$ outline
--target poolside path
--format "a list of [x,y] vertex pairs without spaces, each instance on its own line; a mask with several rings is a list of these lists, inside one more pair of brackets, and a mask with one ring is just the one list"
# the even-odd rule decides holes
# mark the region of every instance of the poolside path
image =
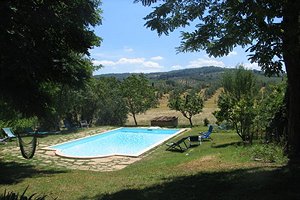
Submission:
[[83,137],[96,134],[107,130],[107,128],[92,128],[90,129],[83,129],[75,133],[69,134],[50,135],[42,138],[38,138],[39,143],[33,159],[27,160],[22,157],[19,147],[17,146],[17,142],[12,141],[4,145],[0,145],[0,160],[6,162],[14,162],[24,164],[28,164],[43,168],[44,167],[50,167],[66,169],[90,170],[93,171],[113,171],[122,169],[131,164],[143,158],[143,156],[139,157],[113,156],[104,158],[88,159],[73,159],[60,157],[55,155],[54,151],[46,150],[44,148],[52,145]]

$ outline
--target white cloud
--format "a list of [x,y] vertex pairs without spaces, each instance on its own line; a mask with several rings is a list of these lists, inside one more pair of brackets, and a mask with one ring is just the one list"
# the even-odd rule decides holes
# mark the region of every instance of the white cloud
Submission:
[[187,68],[195,68],[207,66],[212,66],[225,67],[225,64],[221,61],[216,60],[209,58],[206,59],[200,58],[199,59],[191,61],[189,63],[187,66]]
[[170,70],[176,70],[188,68],[195,68],[207,66],[212,66],[225,67],[225,64],[221,61],[215,59],[209,58],[199,58],[195,60],[189,61],[187,65],[181,64],[174,64],[168,67],[163,66],[159,61],[164,58],[160,56],[155,56],[148,59],[142,57],[130,58],[126,57],[122,57],[118,59],[95,60],[92,62],[96,65],[102,64],[105,67],[94,73],[96,74],[103,73],[117,73],[134,72],[143,73],[158,72]]
[[147,60],[144,58],[128,58],[124,57],[114,61],[112,60],[94,60],[92,64],[97,65],[101,64],[105,67],[94,73],[96,74],[101,73],[105,73],[105,71],[112,71],[115,73],[134,72],[145,73],[162,71],[164,67],[157,62],[149,60]]
[[108,60],[95,60],[94,59],[93,64],[98,65],[96,64],[101,64],[105,66],[123,65],[130,64],[142,64],[146,61],[145,60],[144,58],[120,58],[120,59],[116,61]]
[[146,61],[145,60],[144,58],[143,58],[123,58],[119,59],[116,63],[117,64],[141,64]]
[[246,69],[250,69],[261,70],[261,69],[258,65],[258,63],[244,63],[246,64],[242,64]]
[[228,57],[237,55],[237,52],[235,51],[230,52],[227,56],[228,56]]
[[161,56],[157,56],[149,58],[152,60],[158,61],[159,60],[163,60],[163,57]]
[[159,69],[163,67],[158,63],[150,61],[146,61],[148,62],[144,62],[143,65],[144,67],[154,69]]
[[111,66],[115,65],[115,62],[107,60],[94,60],[91,62],[95,65],[101,65],[99,64],[106,66]]

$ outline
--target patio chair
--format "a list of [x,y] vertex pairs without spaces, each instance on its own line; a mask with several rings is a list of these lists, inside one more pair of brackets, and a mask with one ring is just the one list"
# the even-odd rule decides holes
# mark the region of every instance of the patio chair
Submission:
[[182,138],[175,142],[167,143],[165,144],[169,147],[165,150],[178,151],[183,152],[187,150],[189,147],[186,142],[186,141],[188,138],[189,137],[185,137],[183,138]]
[[190,144],[190,146],[196,146],[201,144],[201,136],[195,135],[191,136],[188,137]]
[[88,122],[85,120],[81,120],[80,123],[80,127],[82,128],[86,127],[87,129],[89,126]]
[[199,133],[200,135],[201,140],[212,140],[212,138],[210,136],[213,130],[213,126],[211,125],[209,125],[208,131]]
[[6,142],[4,141],[10,140],[17,137],[15,135],[13,132],[10,128],[2,128],[3,132],[4,130],[5,136],[5,137],[1,139],[0,140],[2,142]]

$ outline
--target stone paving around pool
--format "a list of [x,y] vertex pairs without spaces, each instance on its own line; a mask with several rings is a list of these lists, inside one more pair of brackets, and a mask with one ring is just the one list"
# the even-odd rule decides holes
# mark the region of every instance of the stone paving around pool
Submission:
[[98,128],[94,129],[88,129],[82,130],[78,133],[66,134],[61,134],[53,136],[50,135],[42,138],[38,138],[39,143],[36,150],[35,154],[33,158],[29,160],[24,159],[21,154],[19,147],[17,145],[16,139],[13,141],[7,142],[11,144],[5,144],[0,146],[0,160],[6,162],[15,162],[19,163],[30,164],[39,167],[52,167],[66,169],[77,169],[81,170],[102,171],[113,171],[122,169],[131,164],[141,159],[142,159],[143,155],[139,157],[116,156],[112,156],[104,158],[88,159],[77,159],[65,158],[56,156],[54,151],[46,150],[44,148],[52,145],[83,137],[106,131],[108,129],[102,128]]

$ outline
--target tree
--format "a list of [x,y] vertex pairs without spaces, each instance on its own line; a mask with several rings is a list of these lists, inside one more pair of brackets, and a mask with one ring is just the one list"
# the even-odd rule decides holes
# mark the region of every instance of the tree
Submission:
[[274,85],[270,85],[263,87],[262,94],[260,98],[259,103],[257,106],[258,113],[255,119],[255,125],[258,133],[262,130],[265,134],[267,142],[275,142],[277,143],[286,142],[286,135],[285,133],[287,125],[286,100],[286,83],[285,81],[281,83]]
[[238,134],[244,142],[248,142],[252,143],[253,135],[252,127],[256,114],[256,98],[258,95],[258,88],[256,85],[256,80],[254,75],[252,71],[246,70],[241,66],[234,71],[227,72],[223,76],[222,85],[224,90],[220,96],[219,95],[218,106],[220,110],[215,112],[214,114],[218,121],[222,122],[224,120],[232,124],[235,128]]
[[198,114],[202,111],[203,105],[203,101],[201,97],[195,92],[188,92],[190,93],[179,94],[181,93],[176,93],[170,96],[169,102],[168,105],[171,109],[181,112],[184,117],[188,119],[191,127],[193,127],[192,117],[197,114]]
[[99,106],[96,116],[96,124],[101,125],[124,125],[126,121],[128,112],[125,102],[121,88],[121,82],[114,78],[115,77],[105,78],[104,77],[97,80],[98,86],[97,84],[98,89],[95,91],[97,91]]
[[[300,90],[300,72],[299,68],[300,58],[300,39],[299,35],[300,31],[300,1],[294,0],[245,1],[247,0],[233,1],[228,0],[220,1],[216,0],[210,1],[205,0],[199,1],[184,0],[180,1],[172,0],[162,0],[163,3],[153,9],[155,10],[145,17],[147,27],[157,31],[159,35],[163,34],[168,34],[177,28],[188,26],[195,22],[195,30],[191,32],[182,32],[182,44],[177,50],[184,52],[205,50],[211,56],[222,56],[227,55],[237,46],[247,47],[247,51],[250,52],[249,59],[252,62],[257,62],[263,71],[268,75],[281,73],[283,65],[285,66],[288,79],[288,149],[290,160],[299,160],[300,156],[300,133],[299,135],[300,124],[298,121],[300,117],[300,96],[298,93]],[[141,2],[145,5],[150,5],[160,0],[136,0],[133,2]]]
[[56,101],[56,108],[63,118],[71,125],[79,125],[81,120],[86,120],[88,124],[92,124],[93,121],[100,106],[100,102],[101,97],[97,93],[99,85],[96,79],[92,78],[85,83],[84,87],[78,88],[73,88],[65,85],[60,91],[58,97]]
[[89,57],[88,49],[100,44],[101,39],[95,35],[91,28],[101,23],[100,12],[98,8],[100,4],[100,0],[81,0],[67,1],[63,0],[49,1],[30,0],[26,1],[16,0],[17,1],[3,0],[0,4],[0,100],[9,104],[17,110],[28,116],[33,115],[43,116],[47,108],[52,103],[45,86],[51,83],[67,85],[74,87],[81,87],[92,75],[93,67]]
[[47,91],[51,94],[49,94],[53,100],[53,104],[47,110],[44,116],[40,121],[41,128],[46,130],[59,129],[59,124],[62,119],[67,121],[68,124],[75,126],[79,125],[79,120],[87,120],[88,124],[94,123],[98,125],[123,125],[126,121],[128,112],[126,108],[122,94],[120,81],[112,77],[110,78],[99,78],[101,79],[92,78],[88,81],[83,88],[73,88],[67,85],[49,85]]
[[129,112],[132,116],[136,125],[137,125],[136,116],[138,114],[146,112],[149,109],[156,106],[158,103],[155,92],[154,87],[150,86],[148,81],[144,75],[132,75],[125,79],[122,84],[123,97],[124,97],[126,104],[127,107]]

